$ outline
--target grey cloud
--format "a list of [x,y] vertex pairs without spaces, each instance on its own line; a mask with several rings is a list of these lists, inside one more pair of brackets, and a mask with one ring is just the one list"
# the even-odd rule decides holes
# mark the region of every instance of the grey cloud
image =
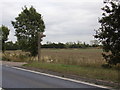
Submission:
[[90,39],[93,39],[94,29],[99,27],[97,20],[99,16],[100,17],[101,12],[100,8],[103,6],[102,1],[96,0],[89,0],[91,1],[85,0],[30,0],[32,1],[24,0],[14,0],[11,2],[4,2],[2,8],[3,10],[4,8],[3,15],[3,24],[7,25],[9,26],[11,30],[11,35],[10,33],[9,39],[15,41],[16,39],[14,36],[15,31],[14,30],[12,26],[10,21],[15,19],[22,10],[21,8],[25,5],[28,6],[33,5],[39,13],[41,13],[45,22],[46,28],[45,33],[47,36],[48,37],[44,38],[45,41],[43,42],[50,41],[59,41],[63,42],[72,41],[77,41],[79,40],[89,42]]

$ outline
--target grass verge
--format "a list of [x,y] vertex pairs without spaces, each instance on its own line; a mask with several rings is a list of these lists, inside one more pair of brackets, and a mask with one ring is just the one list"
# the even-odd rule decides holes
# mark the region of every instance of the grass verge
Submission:
[[89,78],[104,80],[115,82],[117,83],[120,82],[118,73],[119,71],[115,69],[111,69],[99,68],[101,67],[97,68],[91,67],[86,67],[74,65],[57,64],[49,63],[44,63],[35,62],[27,64],[26,64],[23,66],[28,67],[32,67],[36,68],[49,70],[57,72],[69,74],[76,75]]

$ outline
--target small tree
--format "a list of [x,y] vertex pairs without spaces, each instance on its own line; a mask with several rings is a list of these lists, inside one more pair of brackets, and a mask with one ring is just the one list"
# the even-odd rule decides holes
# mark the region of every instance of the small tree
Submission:
[[14,26],[16,33],[15,35],[17,36],[17,39],[20,46],[22,50],[27,51],[29,51],[30,52],[32,56],[36,56],[38,53],[38,42],[37,44],[38,38],[38,32],[44,32],[45,27],[41,14],[37,13],[35,7],[34,9],[32,5],[29,9],[25,6],[22,10],[23,10],[19,15],[19,16],[15,18],[15,21],[12,21],[12,25]]
[[5,48],[5,41],[9,40],[8,39],[9,31],[10,31],[6,26],[2,25],[0,28],[0,32],[2,32],[1,37],[2,41],[1,39],[2,45],[2,50],[4,54]]
[[103,16],[99,21],[101,24],[101,26],[96,32],[95,38],[97,38],[102,42],[103,46],[104,53],[105,52],[107,52],[103,54],[103,56],[106,60],[109,65],[115,65],[119,63],[120,63],[120,5],[119,0],[117,2],[117,0],[115,1],[111,0],[107,0],[105,3],[104,1],[105,5],[102,9],[104,11]]

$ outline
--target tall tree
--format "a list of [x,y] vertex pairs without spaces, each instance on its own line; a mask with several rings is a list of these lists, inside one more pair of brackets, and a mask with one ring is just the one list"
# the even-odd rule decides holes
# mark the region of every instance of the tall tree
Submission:
[[2,45],[2,50],[4,53],[5,49],[5,41],[9,40],[8,39],[9,31],[11,30],[7,29],[9,28],[3,25],[0,27],[0,32],[2,32],[1,36],[2,38],[1,37],[2,41],[1,39]]
[[44,32],[45,27],[43,19],[41,15],[41,13],[40,15],[32,5],[29,9],[25,6],[26,7],[22,8],[22,12],[18,15],[19,16],[15,18],[15,21],[12,21],[12,25],[14,26],[16,33],[15,35],[17,36],[17,39],[20,45],[21,49],[25,51],[29,51],[30,52],[32,56],[36,56],[38,52],[38,43],[37,45],[38,37],[38,32]]
[[109,65],[115,65],[119,63],[120,65],[120,4],[119,0],[118,1],[116,0],[112,1],[114,0],[107,0],[104,2],[105,6],[101,9],[104,11],[102,15],[104,16],[99,20],[99,22],[101,25],[101,26],[96,32],[95,38],[97,38],[101,41],[103,45],[103,49],[105,53],[103,53],[103,56],[106,60]]

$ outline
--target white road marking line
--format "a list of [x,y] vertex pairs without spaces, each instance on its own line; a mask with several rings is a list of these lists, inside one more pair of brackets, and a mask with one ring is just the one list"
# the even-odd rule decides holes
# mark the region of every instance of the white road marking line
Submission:
[[1,86],[0,89],[1,90],[2,90]]
[[43,75],[52,77],[61,79],[71,81],[73,82],[85,84],[97,87],[101,88],[110,89],[110,88],[105,86],[93,84],[94,83],[83,82],[85,81],[80,81],[68,78],[66,78],[62,77],[49,74],[39,72],[26,69],[15,67],[10,67],[12,68],[21,70],[30,72],[38,74],[42,74]]

